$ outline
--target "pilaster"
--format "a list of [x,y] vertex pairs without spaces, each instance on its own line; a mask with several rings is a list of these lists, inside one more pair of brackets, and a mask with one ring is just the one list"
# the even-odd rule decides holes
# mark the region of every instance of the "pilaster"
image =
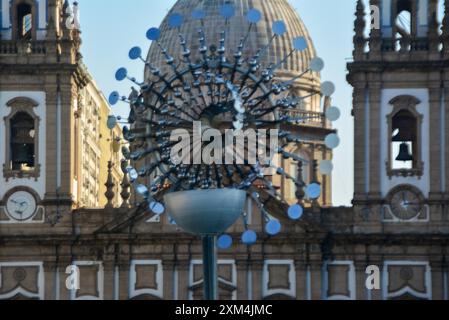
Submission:
[[181,300],[189,300],[189,277],[190,261],[188,260],[180,260],[178,264],[178,299]]
[[248,287],[249,265],[249,261],[245,259],[241,260],[236,260],[237,274],[237,300],[248,300]]
[[175,261],[173,260],[163,260],[162,264],[163,270],[163,296],[165,300],[174,300],[174,280]]
[[253,279],[252,284],[253,282],[253,291],[252,289],[253,295],[253,300],[260,300],[264,298],[263,295],[262,291],[263,285],[263,271],[264,261],[262,260],[255,260],[251,261],[251,267]]
[[322,293],[323,285],[322,281],[323,279],[323,275],[322,268],[323,270],[323,265],[322,261],[311,261],[310,267],[311,277],[311,292],[312,294],[311,299],[314,300],[322,300],[324,295],[327,293],[323,292]]
[[430,152],[429,156],[430,162],[427,167],[430,169],[430,198],[440,199],[441,190],[441,151],[441,121],[440,111],[441,97],[441,88],[439,82],[431,82],[429,88],[429,108],[430,140],[429,148]]
[[358,81],[354,83],[353,102],[353,111],[354,121],[357,125],[354,126],[354,184],[355,200],[366,199],[365,188],[366,179],[365,166],[367,165],[365,153],[366,128],[369,124],[369,114],[366,114],[365,107],[367,91],[364,82]]
[[373,80],[369,84],[369,104],[370,102],[369,111],[369,123],[370,127],[369,148],[369,177],[370,181],[369,186],[369,195],[371,199],[380,199],[381,195],[381,186],[380,175],[385,169],[385,163],[381,163],[380,152],[381,154],[381,143],[380,139],[381,121],[386,121],[386,119],[380,119],[381,101],[381,94],[382,86],[380,80]]

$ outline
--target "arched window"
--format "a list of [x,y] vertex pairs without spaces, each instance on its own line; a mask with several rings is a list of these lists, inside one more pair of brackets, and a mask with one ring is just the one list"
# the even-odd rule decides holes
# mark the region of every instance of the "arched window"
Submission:
[[388,116],[389,128],[389,145],[388,176],[422,176],[423,166],[421,154],[421,129],[422,115],[416,111],[416,106],[421,102],[412,96],[400,96],[389,102],[394,106],[393,112]]
[[11,12],[12,34],[12,38],[16,40],[29,40],[36,39],[37,35],[37,25],[38,7],[38,2],[33,0],[13,0],[11,6]]
[[29,171],[34,169],[35,165],[35,135],[36,131],[35,130],[34,120],[27,112],[19,112],[11,119],[10,124],[11,131],[10,135],[11,139],[11,156],[10,154],[11,168],[14,171]]
[[32,38],[33,24],[32,6],[29,4],[24,3],[17,5],[17,24],[18,38],[21,39],[30,39]]
[[33,178],[38,179],[40,176],[39,151],[39,126],[40,118],[34,113],[34,108],[38,107],[38,103],[35,101],[26,97],[17,97],[7,102],[6,106],[11,109],[10,114],[4,118],[5,124],[5,147],[4,151],[6,160],[3,167],[3,174],[6,180],[20,178]]

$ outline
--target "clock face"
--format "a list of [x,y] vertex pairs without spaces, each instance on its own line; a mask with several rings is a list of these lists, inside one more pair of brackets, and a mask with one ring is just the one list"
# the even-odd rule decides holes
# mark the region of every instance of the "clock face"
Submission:
[[9,216],[15,220],[20,221],[25,221],[33,217],[35,213],[37,208],[36,201],[33,195],[27,192],[23,191],[19,191],[12,194],[7,200],[6,205],[6,209]]
[[414,188],[404,187],[403,189],[399,189],[391,195],[390,206],[393,214],[398,218],[402,220],[410,220],[417,217],[421,212],[423,208],[423,198],[420,192]]

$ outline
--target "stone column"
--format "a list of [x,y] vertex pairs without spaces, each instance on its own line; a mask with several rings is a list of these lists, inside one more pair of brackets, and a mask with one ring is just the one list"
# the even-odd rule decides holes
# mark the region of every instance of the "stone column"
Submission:
[[[449,85],[449,73],[445,73],[444,76],[444,101],[443,99],[445,114],[445,131],[444,136],[445,142],[444,146],[445,148],[444,153],[445,151],[445,177],[442,178],[445,179],[445,193],[446,201],[449,197],[448,191],[449,183],[449,147],[446,145],[449,141],[449,89],[448,91]],[[449,21],[449,15],[448,18]]]
[[[424,119],[424,121],[429,121],[430,126],[429,159],[430,163],[424,163],[424,169],[430,168],[430,200],[437,200],[441,199],[441,151],[441,119],[440,115],[441,99],[441,90],[439,81],[430,82],[429,95],[429,119]],[[426,155],[423,153],[423,162],[424,160]],[[421,145],[421,150],[423,150],[424,145]]]
[[40,290],[44,290],[44,299],[47,300],[56,300],[56,294],[55,290],[56,286],[55,279],[55,273],[56,273],[58,269],[56,265],[55,266],[55,261],[45,261],[43,264],[43,268],[42,272],[44,273],[44,288],[39,288]]
[[310,267],[311,275],[311,290],[312,294],[311,299],[314,300],[322,300],[323,296],[326,294],[322,292],[322,269],[323,265],[322,264],[322,260],[313,260],[315,261],[311,261]]
[[183,260],[178,262],[178,299],[181,300],[189,300],[189,275],[190,261],[188,260]]
[[264,261],[262,260],[256,260],[251,262],[251,267],[253,279],[252,278],[253,290],[253,300],[260,300],[264,298],[263,295],[262,291],[263,287],[263,271]]
[[175,262],[172,260],[163,260],[162,264],[163,270],[163,296],[165,300],[174,300],[174,272]]
[[237,274],[237,300],[248,300],[248,281],[249,265],[249,261],[245,259],[241,259],[243,260],[236,260]]
[[433,259],[430,261],[431,273],[432,296],[432,300],[443,300],[444,298],[444,271],[443,264],[440,257],[436,258],[438,259]]
[[[72,134],[74,125],[73,104],[78,94],[76,86],[72,84],[72,77],[68,74],[62,74],[59,76],[50,75],[46,77],[45,82],[47,98],[46,113],[46,173],[42,172],[41,175],[46,175],[46,200],[64,206],[67,211],[72,203],[72,188],[74,168],[74,160],[73,156],[74,152],[74,135]],[[57,181],[58,171],[58,161],[57,154],[60,160],[60,188],[58,189]],[[58,89],[59,88],[60,104],[58,107]],[[58,134],[60,143],[60,150],[58,150]],[[60,117],[58,119],[58,108]]]
[[61,77],[61,99],[60,113],[61,117],[60,135],[61,150],[59,150],[61,159],[61,193],[63,198],[72,199],[72,187],[74,168],[75,164],[74,161],[74,137],[72,133],[74,125],[73,106],[74,101],[77,101],[78,89],[75,85],[71,84],[71,77]]
[[46,157],[44,160],[43,155],[38,156],[40,157],[39,161],[46,161],[46,172],[41,172],[41,175],[45,175],[46,187],[46,193],[45,197],[53,199],[56,198],[56,136],[55,132],[56,124],[56,108],[57,100],[56,77],[52,76],[47,76],[46,80],[47,84],[46,93],[46,129],[46,147]]
[[355,261],[355,276],[356,282],[355,286],[356,294],[356,300],[368,300],[366,284],[367,275],[366,274],[366,270],[367,266],[366,262],[359,261]]
[[307,299],[306,290],[306,282],[307,266],[304,261],[304,259],[298,258],[295,259],[296,279],[296,299],[299,300],[305,300]]
[[104,261],[103,259],[104,275],[104,289],[103,287],[104,293],[104,300],[114,300],[114,277],[115,263],[113,259],[105,259]]
[[380,119],[381,99],[381,83],[374,78],[369,84],[370,95],[369,99],[370,107],[369,123],[370,127],[369,150],[369,156],[370,164],[369,162],[370,172],[369,177],[370,181],[369,186],[369,197],[373,200],[380,200],[381,196],[381,186],[380,175],[385,173],[385,166],[384,159],[380,159],[380,155],[382,143],[380,140],[381,126],[381,122],[387,122],[386,118]]
[[354,126],[354,176],[355,200],[362,200],[366,199],[365,190],[365,183],[367,178],[365,175],[365,167],[367,164],[365,157],[365,137],[366,139],[365,130],[365,122],[368,118],[365,112],[365,96],[366,92],[365,87],[365,82],[358,79],[354,79],[353,106],[353,110],[354,122],[358,124]]
[[448,300],[449,300],[449,269],[447,261],[448,261],[448,258],[445,252],[445,255],[443,259],[443,299]]
[[130,261],[128,260],[122,260],[119,264],[119,299],[122,300],[129,300],[130,298],[129,294],[130,290],[130,285],[129,281],[130,277]]

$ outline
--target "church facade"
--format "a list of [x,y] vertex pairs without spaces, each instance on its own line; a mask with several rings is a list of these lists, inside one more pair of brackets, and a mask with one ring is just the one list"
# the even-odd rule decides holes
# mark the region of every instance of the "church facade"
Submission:
[[[449,239],[448,200],[449,176],[447,140],[449,136],[449,75],[449,16],[440,24],[437,19],[438,0],[370,0],[380,14],[379,28],[368,29],[365,4],[359,0],[356,5],[353,61],[348,64],[348,81],[354,89],[353,110],[355,125],[355,192],[352,208],[331,207],[331,179],[318,173],[316,161],[332,158],[332,153],[324,148],[324,137],[334,130],[325,119],[324,112],[331,102],[311,99],[294,112],[313,115],[313,120],[295,127],[297,134],[308,136],[310,144],[290,146],[292,151],[309,160],[309,164],[281,163],[286,170],[300,179],[320,183],[325,191],[318,201],[303,201],[307,212],[302,220],[292,223],[283,215],[289,205],[275,199],[256,185],[268,212],[283,222],[284,230],[274,239],[261,234],[255,246],[236,244],[229,250],[219,252],[219,295],[222,300],[284,299],[315,300],[449,299],[448,243]],[[181,232],[165,215],[156,217],[142,208],[130,194],[130,181],[122,173],[128,164],[113,152],[120,137],[120,129],[104,129],[108,112],[107,104],[83,65],[79,53],[80,33],[65,26],[70,6],[67,1],[3,0],[1,4],[0,73],[0,145],[5,151],[0,157],[2,168],[0,188],[0,299],[176,299],[202,299],[201,239]],[[282,19],[296,32],[309,40],[309,51],[296,57],[277,77],[287,78],[299,73],[316,54],[305,26],[286,0],[235,1],[241,13],[251,6],[266,14],[263,26]],[[226,1],[179,0],[171,11],[184,12],[200,6],[212,14]],[[272,181],[291,205],[304,193],[280,178]],[[304,82],[295,83],[292,89],[306,94],[319,90],[320,74],[313,74]],[[255,230],[263,230],[265,221],[256,205],[248,200],[246,212]],[[251,46],[258,48],[269,36],[264,27],[250,35]],[[162,42],[175,51],[177,33],[170,34],[164,20]],[[278,53],[287,50],[286,42],[275,43],[269,59],[281,59]],[[79,290],[70,286],[70,276],[75,268],[80,274]],[[229,232],[237,239],[245,227],[240,221]],[[242,28],[235,22],[229,42],[238,38]],[[155,64],[160,58],[152,46],[148,60]],[[367,270],[380,278],[367,282]],[[448,0],[444,6],[449,14]],[[206,23],[216,24],[215,18]]]

